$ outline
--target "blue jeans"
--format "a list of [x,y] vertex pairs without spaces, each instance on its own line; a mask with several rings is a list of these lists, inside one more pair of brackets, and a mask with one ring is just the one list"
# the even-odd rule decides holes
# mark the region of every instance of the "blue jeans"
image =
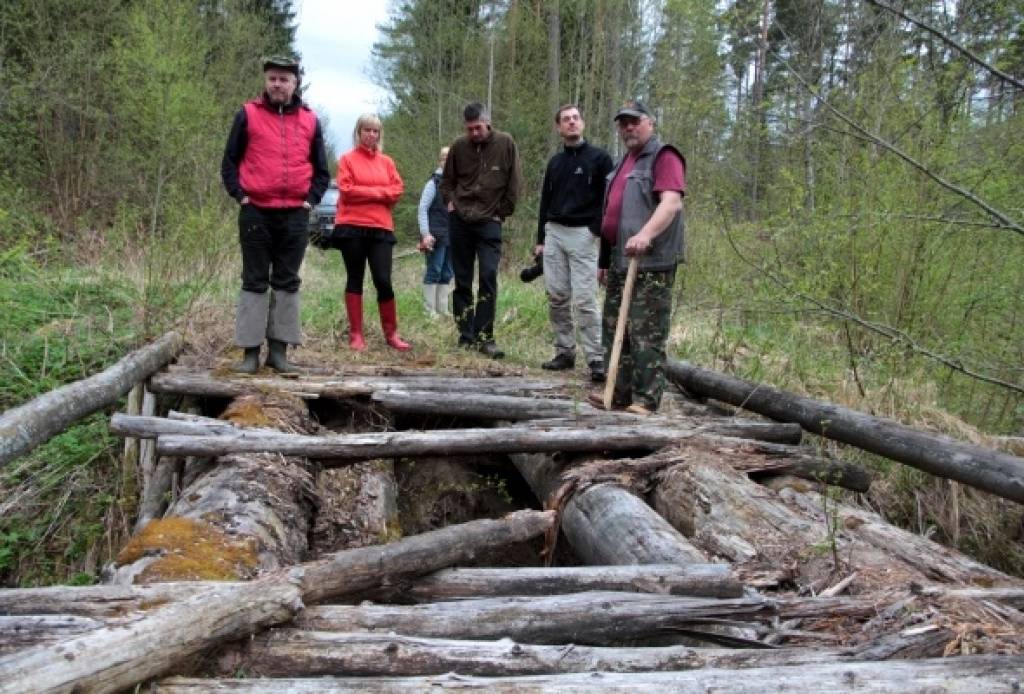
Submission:
[[425,256],[426,269],[423,284],[448,284],[453,278],[451,247],[448,242],[435,244],[434,249]]

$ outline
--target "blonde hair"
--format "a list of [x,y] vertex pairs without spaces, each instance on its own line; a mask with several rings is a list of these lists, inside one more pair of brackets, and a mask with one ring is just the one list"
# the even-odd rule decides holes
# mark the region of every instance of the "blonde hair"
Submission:
[[445,146],[440,149],[438,156],[438,164],[442,166],[447,158],[450,148],[447,146]]
[[353,146],[360,146],[360,132],[364,127],[368,126],[376,128],[381,131],[377,146],[377,151],[383,151],[383,132],[381,120],[375,113],[364,113],[357,118],[353,132]]

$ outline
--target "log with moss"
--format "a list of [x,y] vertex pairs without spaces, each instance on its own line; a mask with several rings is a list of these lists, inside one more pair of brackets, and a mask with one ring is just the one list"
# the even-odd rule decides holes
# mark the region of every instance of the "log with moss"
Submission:
[[451,526],[384,545],[343,551],[317,561],[273,571],[250,582],[211,584],[190,598],[166,604],[124,624],[101,628],[77,637],[28,649],[0,659],[0,693],[89,691],[94,692],[117,692],[169,671],[184,660],[215,645],[245,637],[261,629],[290,620],[305,604],[378,586],[392,577],[426,573],[474,559],[477,553],[532,539],[547,531],[553,522],[552,513],[521,511],[499,520],[482,520]]

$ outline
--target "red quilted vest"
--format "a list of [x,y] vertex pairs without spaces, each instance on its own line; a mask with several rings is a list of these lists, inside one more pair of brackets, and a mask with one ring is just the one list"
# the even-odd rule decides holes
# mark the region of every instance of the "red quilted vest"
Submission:
[[244,104],[247,120],[247,146],[239,168],[241,188],[249,198],[251,203],[259,207],[278,208],[301,207],[309,192],[313,173],[310,153],[317,120],[314,112],[304,105],[279,112],[261,100],[254,100]]

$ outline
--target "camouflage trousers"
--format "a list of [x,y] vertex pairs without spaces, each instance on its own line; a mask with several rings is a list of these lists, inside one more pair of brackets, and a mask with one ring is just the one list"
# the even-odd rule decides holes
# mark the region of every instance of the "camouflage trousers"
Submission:
[[[639,271],[637,275],[629,308],[619,367],[614,389],[613,405],[626,406],[635,402],[652,411],[658,409],[665,386],[665,344],[668,336],[672,305],[672,288],[676,274],[675,269],[668,271]],[[610,367],[611,352],[625,283],[626,273],[613,267],[607,271],[607,286],[602,319],[602,342],[606,367]]]

